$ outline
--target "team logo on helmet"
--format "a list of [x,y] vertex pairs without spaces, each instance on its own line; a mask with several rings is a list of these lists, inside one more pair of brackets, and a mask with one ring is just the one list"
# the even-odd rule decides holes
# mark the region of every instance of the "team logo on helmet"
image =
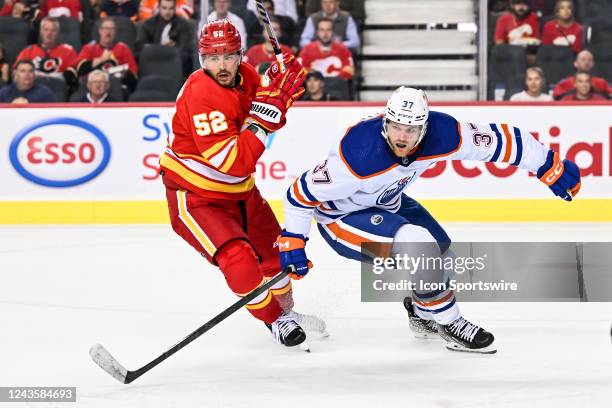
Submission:
[[240,34],[234,25],[227,19],[213,21],[205,25],[200,33],[199,44],[199,52],[201,55],[210,54],[219,54],[237,52],[241,50],[241,38]]

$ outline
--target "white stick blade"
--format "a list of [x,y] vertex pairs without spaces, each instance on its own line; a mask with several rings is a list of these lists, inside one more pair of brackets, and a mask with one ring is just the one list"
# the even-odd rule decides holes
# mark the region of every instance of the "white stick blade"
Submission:
[[112,356],[101,344],[94,344],[89,351],[90,356],[95,363],[112,376],[122,383],[124,383],[127,375],[127,370],[116,360]]

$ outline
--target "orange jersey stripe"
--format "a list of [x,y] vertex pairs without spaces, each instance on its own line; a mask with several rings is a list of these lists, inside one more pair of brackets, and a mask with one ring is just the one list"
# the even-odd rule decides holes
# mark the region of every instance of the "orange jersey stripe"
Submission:
[[350,243],[354,245],[358,246],[365,242],[375,242],[367,238],[362,237],[352,232],[342,229],[336,222],[325,225],[337,238]]
[[312,206],[317,207],[320,203],[321,202],[314,201],[310,201],[303,197],[299,190],[298,186],[297,184],[299,179],[296,179],[292,186],[294,195],[299,202],[303,204],[308,206]]
[[415,303],[425,307],[431,307],[448,301],[455,295],[452,291],[442,298],[435,301],[427,302],[419,301],[415,299]]
[[509,162],[512,150],[512,137],[508,128],[508,124],[501,124],[502,129],[505,136],[506,144],[505,152],[503,160],[505,162]]

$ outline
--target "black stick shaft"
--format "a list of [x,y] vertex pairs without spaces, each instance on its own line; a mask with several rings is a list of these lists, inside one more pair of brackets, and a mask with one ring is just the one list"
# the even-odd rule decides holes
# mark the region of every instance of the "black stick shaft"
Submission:
[[134,371],[128,371],[124,384],[128,384],[141,376],[156,366],[211,329],[255,298],[286,277],[290,270],[286,270],[279,273],[273,278],[236,302],[210,320],[188,335],[182,340],[167,350],[155,359],[144,366]]
[[283,57],[281,49],[280,44],[272,27],[267,11],[263,5],[263,0],[256,0],[256,6],[259,18],[267,32],[269,39],[278,62],[281,66],[282,70],[284,71]]

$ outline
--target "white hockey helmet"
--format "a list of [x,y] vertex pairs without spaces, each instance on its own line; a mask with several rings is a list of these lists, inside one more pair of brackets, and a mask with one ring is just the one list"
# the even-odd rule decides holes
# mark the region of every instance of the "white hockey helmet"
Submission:
[[394,91],[387,102],[385,114],[385,123],[383,129],[383,135],[388,142],[387,126],[386,125],[388,120],[399,124],[415,126],[422,126],[420,135],[415,145],[419,144],[426,132],[429,112],[427,97],[423,91],[418,89],[401,86]]

